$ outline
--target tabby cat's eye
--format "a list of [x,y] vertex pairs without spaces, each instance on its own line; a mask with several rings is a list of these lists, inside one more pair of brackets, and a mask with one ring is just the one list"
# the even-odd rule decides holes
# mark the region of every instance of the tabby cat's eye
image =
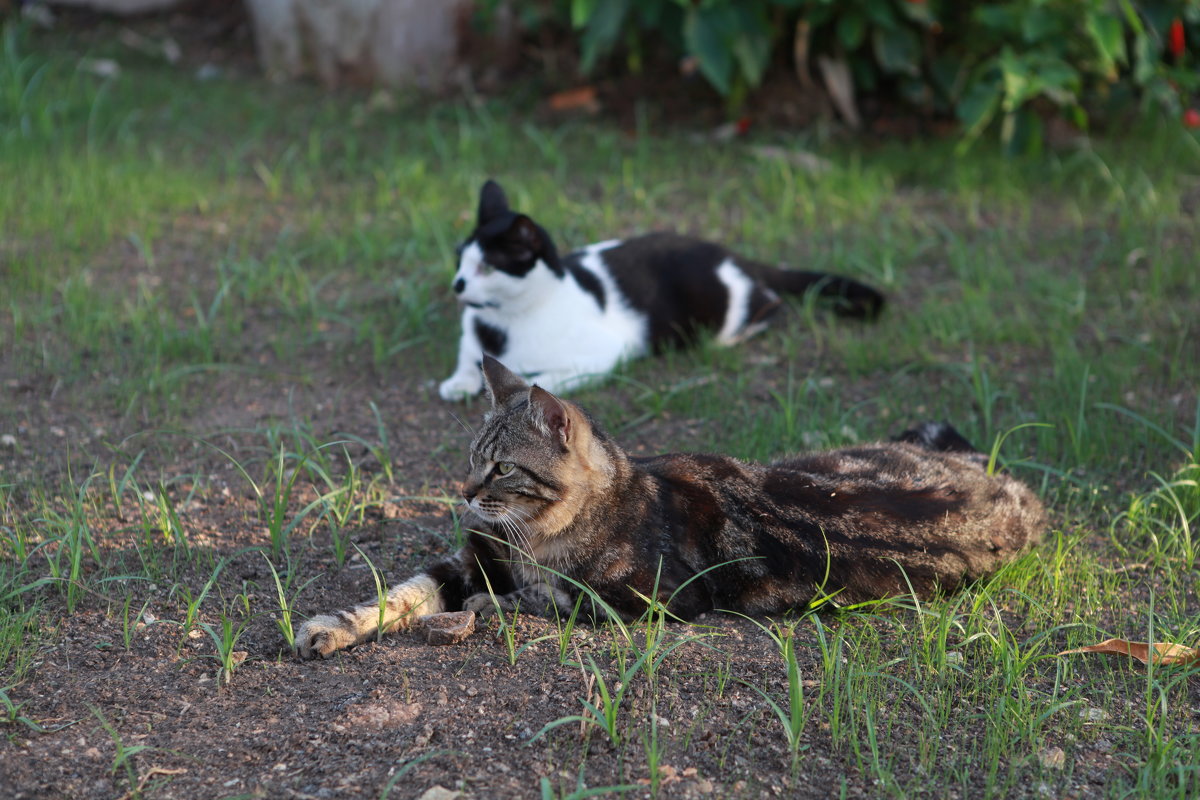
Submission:
[[515,469],[515,465],[511,462],[497,462],[495,469],[497,474],[501,476],[509,475]]

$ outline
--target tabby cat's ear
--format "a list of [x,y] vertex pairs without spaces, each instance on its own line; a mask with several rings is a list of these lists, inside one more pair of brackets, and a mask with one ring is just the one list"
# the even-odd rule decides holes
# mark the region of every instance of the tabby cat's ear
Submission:
[[501,186],[493,180],[487,180],[481,189],[477,222],[480,226],[510,210],[507,198]]
[[564,447],[568,445],[573,435],[572,424],[565,405],[555,396],[535,384],[529,391],[529,412],[532,420],[536,426],[545,433],[558,439]]
[[504,366],[501,362],[489,355],[483,355],[482,370],[486,389],[491,400],[493,409],[502,406],[516,393],[528,390],[529,386],[524,380]]

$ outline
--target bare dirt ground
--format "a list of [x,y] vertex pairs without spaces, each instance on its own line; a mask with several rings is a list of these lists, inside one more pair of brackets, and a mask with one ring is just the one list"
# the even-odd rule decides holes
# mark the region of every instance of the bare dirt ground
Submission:
[[[292,657],[275,625],[274,585],[262,554],[270,539],[251,486],[227,458],[197,439],[219,446],[246,465],[264,465],[260,432],[278,420],[306,419],[317,442],[349,433],[376,441],[375,403],[388,430],[394,476],[385,499],[345,533],[394,582],[451,547],[452,516],[444,504],[405,498],[455,494],[469,439],[467,428],[483,409],[442,403],[428,382],[435,369],[417,349],[380,375],[316,346],[292,363],[278,363],[256,344],[271,333],[268,318],[249,321],[239,362],[258,364],[253,372],[197,378],[186,385],[196,397],[169,433],[132,418],[95,383],[61,384],[53,374],[16,370],[6,357],[3,405],[21,446],[0,451],[5,481],[52,486],[56,480],[117,463],[117,472],[144,450],[138,474],[162,474],[194,551],[174,577],[152,582],[137,550],[138,506],[106,506],[89,520],[113,573],[140,577],[105,583],[69,614],[58,595],[46,595],[44,619],[62,619],[61,626],[35,633],[43,643],[25,680],[9,694],[21,713],[50,731],[41,734],[15,723],[0,742],[0,785],[11,798],[378,797],[416,798],[439,786],[472,798],[536,797],[543,777],[560,797],[582,786],[631,786],[629,796],[651,796],[646,748],[653,716],[662,748],[658,797],[874,797],[871,781],[815,718],[803,737],[799,772],[793,776],[781,726],[752,684],[786,703],[785,671],[774,642],[749,621],[720,616],[670,627],[668,638],[699,637],[667,656],[652,692],[642,674],[633,680],[621,716],[625,741],[616,747],[603,732],[571,723],[532,741],[545,724],[578,713],[595,688],[578,666],[561,663],[556,624],[537,618],[519,618],[514,646],[523,649],[513,664],[496,619],[483,620],[465,643],[431,647],[417,633],[399,633],[323,661],[302,663]],[[324,525],[292,535],[293,570],[303,580],[316,578],[300,597],[297,610],[308,615],[371,598],[375,591],[370,571],[356,552],[339,568]],[[200,628],[184,632],[188,593],[197,594],[226,558],[198,620],[217,626],[220,613],[248,602],[252,613],[237,646],[245,658],[225,682],[212,639]],[[578,627],[565,661],[595,660],[612,681],[621,673],[612,633]],[[658,449],[685,420],[662,419],[622,437],[630,448]],[[1102,750],[1078,753],[1074,782],[1098,786],[1113,756]],[[820,662],[812,639],[805,639],[798,655],[808,691],[819,691]],[[351,444],[348,453],[364,476],[380,475],[383,467],[368,448]],[[896,774],[912,774],[916,757],[899,746],[890,756]],[[762,358],[771,347],[770,334],[747,345],[747,359]],[[982,735],[982,730],[948,730],[947,748]],[[892,626],[894,617],[882,613],[843,624]],[[924,713],[899,691],[892,700],[902,715]],[[928,796],[970,795],[966,787],[929,787]],[[302,488],[289,505],[289,519],[314,496]]]
[[[531,797],[543,776],[556,787],[574,787],[582,763],[586,785],[633,784],[648,775],[641,741],[615,749],[603,734],[568,724],[532,747],[529,740],[548,722],[579,712],[588,687],[580,668],[560,664],[556,626],[544,619],[519,619],[516,647],[555,633],[553,639],[530,645],[512,665],[493,618],[459,646],[431,647],[413,632],[390,636],[326,661],[302,663],[292,658],[270,614],[275,589],[260,551],[238,552],[269,543],[251,488],[225,458],[178,435],[145,433],[117,411],[90,406],[88,385],[56,390],[53,375],[26,375],[4,384],[5,404],[14,409],[21,449],[1,454],[5,477],[52,482],[54,474],[110,462],[113,447],[146,454],[142,468],[193,478],[170,487],[193,546],[203,554],[184,566],[177,582],[198,593],[222,559],[229,558],[199,619],[216,625],[220,605],[244,594],[255,612],[237,646],[247,655],[227,684],[220,677],[213,642],[202,629],[181,632],[187,602],[173,586],[141,580],[114,581],[69,614],[51,597],[45,618],[64,620],[59,628],[38,633],[45,642],[26,681],[10,693],[22,713],[53,732],[42,735],[16,725],[1,744],[0,781],[9,797],[117,798],[139,787],[153,797],[374,797],[414,758],[436,754],[401,775],[390,796],[417,797],[436,784],[478,797]],[[711,643],[681,646],[664,664],[656,710],[642,685],[631,688],[630,720],[656,713],[666,748],[663,797],[758,796],[782,791],[789,757],[759,695],[728,676],[762,686],[781,686],[783,672],[774,644],[752,623],[714,618],[713,628],[673,626],[671,636],[712,634]],[[289,386],[284,379],[239,376],[195,383],[205,402],[178,431],[194,433],[242,457],[246,444],[237,433],[292,414],[310,419],[318,441],[347,430],[368,437],[376,426],[368,404],[377,404],[392,440],[395,497],[456,492],[453,466],[463,459],[469,435],[455,419],[480,413],[444,404],[425,386],[425,365],[398,363],[392,376],[375,376],[314,355],[299,371],[329,377],[318,386]],[[399,501],[374,508],[349,537],[394,580],[447,548],[451,517],[441,504]],[[294,541],[294,570],[303,577],[319,576],[300,598],[300,611],[315,613],[374,596],[371,573],[357,553],[338,569],[325,531]],[[108,559],[144,576],[129,539],[138,513],[133,505],[92,520]],[[817,730],[803,768],[816,798],[848,772],[841,758],[822,750]],[[568,660],[591,657],[615,671],[609,635],[579,628]],[[119,732],[121,747],[142,749],[130,758],[134,787],[97,712]],[[367,475],[382,466],[362,447],[352,457]],[[309,499],[301,492],[290,508],[293,514]]]

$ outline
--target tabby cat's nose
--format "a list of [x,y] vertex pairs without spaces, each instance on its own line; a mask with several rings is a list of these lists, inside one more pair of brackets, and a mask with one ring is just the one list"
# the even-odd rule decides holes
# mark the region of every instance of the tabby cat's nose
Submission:
[[466,283],[464,279],[460,277],[454,282],[453,287],[456,294],[461,294],[465,289]]

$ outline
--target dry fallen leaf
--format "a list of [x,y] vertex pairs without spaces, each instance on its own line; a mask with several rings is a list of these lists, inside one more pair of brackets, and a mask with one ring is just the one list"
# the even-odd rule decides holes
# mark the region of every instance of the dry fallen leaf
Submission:
[[808,57],[810,49],[810,40],[811,26],[804,18],[797,21],[793,39],[793,61],[798,80],[802,88],[806,90],[810,89],[814,83],[808,67]]
[[557,92],[549,97],[548,102],[550,108],[555,111],[570,111],[581,110],[592,114],[599,110],[599,103],[595,88],[591,86],[584,86],[579,88]]
[[1132,642],[1122,639],[1112,638],[1096,644],[1060,652],[1059,656],[1071,654],[1096,652],[1126,655],[1148,665],[1153,657],[1155,665],[1187,665],[1200,660],[1200,651],[1183,645],[1166,643],[1156,643],[1152,646],[1155,654],[1151,657],[1151,644],[1140,642]]
[[[658,766],[659,778],[659,786],[666,786],[683,780],[678,770],[671,766],[666,764]],[[683,771],[683,775],[690,778],[696,774],[695,768],[688,768]],[[640,785],[648,786],[652,784],[651,778],[641,778],[636,782]]]
[[832,58],[825,56],[819,56],[817,61],[824,83],[832,101],[839,114],[851,129],[857,130],[861,128],[861,118],[856,107],[853,77],[845,58]]

